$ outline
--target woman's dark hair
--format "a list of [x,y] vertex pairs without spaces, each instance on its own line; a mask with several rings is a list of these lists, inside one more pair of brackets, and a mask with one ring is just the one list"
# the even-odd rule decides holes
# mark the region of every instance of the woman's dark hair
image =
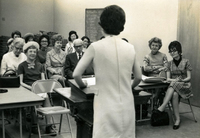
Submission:
[[20,33],[17,29],[15,32],[14,30],[11,34],[11,36],[13,39],[15,34],[16,34],[20,36],[21,38],[21,31]]
[[70,31],[69,34],[68,40],[71,41],[73,41],[71,39],[71,35],[74,34],[76,35],[76,39],[78,39],[78,35],[77,35],[76,31]]
[[173,49],[176,49],[180,55],[181,53],[182,55],[182,47],[180,42],[176,41],[172,41],[169,45],[168,48],[169,51]]
[[56,41],[62,41],[62,38],[61,34],[56,34],[52,36],[51,41],[53,46],[54,46]]
[[24,50],[24,53],[27,53],[29,49],[36,49],[37,50],[36,54],[38,51],[38,49],[34,46],[33,45]]
[[44,38],[48,39],[47,40],[48,45],[47,45],[48,47],[50,43],[50,39],[48,35],[44,34],[40,36],[38,42],[40,46],[41,49],[41,40]]
[[162,40],[160,38],[154,37],[152,39],[148,41],[150,49],[151,47],[151,45],[154,41],[154,43],[158,43],[159,45],[159,50],[162,46]]
[[86,39],[88,40],[88,46],[89,46],[91,42],[90,41],[89,37],[85,36],[84,35],[81,39],[83,42],[85,38]]
[[100,21],[99,24],[107,34],[117,35],[121,33],[120,32],[124,30],[125,18],[125,14],[124,10],[120,7],[116,5],[113,5],[105,7],[100,17]]

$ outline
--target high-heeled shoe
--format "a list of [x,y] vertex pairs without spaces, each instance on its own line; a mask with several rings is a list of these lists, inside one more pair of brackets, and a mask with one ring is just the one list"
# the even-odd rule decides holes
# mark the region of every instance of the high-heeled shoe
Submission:
[[180,121],[178,125],[173,125],[173,129],[175,130],[179,129],[181,121]]

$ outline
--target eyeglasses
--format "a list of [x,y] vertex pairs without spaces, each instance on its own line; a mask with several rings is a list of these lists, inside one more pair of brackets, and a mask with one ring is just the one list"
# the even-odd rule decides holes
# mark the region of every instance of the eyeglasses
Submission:
[[169,53],[174,53],[178,51],[175,49],[171,50],[170,49]]
[[16,50],[23,51],[23,48],[21,48],[15,47]]

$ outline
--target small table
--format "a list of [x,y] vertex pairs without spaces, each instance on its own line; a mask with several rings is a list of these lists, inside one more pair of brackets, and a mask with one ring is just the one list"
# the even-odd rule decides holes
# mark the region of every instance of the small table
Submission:
[[[163,89],[168,87],[170,83],[158,82],[149,83],[148,81],[148,83],[141,81],[138,86],[144,89],[144,91],[147,91],[157,89],[163,88]],[[153,96],[152,94],[151,106],[151,110],[153,110]]]
[[5,138],[5,133],[4,116],[4,110],[6,109],[15,108],[19,108],[20,130],[20,138],[22,138],[22,117],[21,108],[23,107],[27,107],[39,105],[43,105],[42,104],[44,100],[44,99],[40,97],[34,93],[27,89],[23,87],[18,87],[20,88],[5,88],[9,91],[5,93],[0,93],[0,110],[2,110],[2,124],[3,134],[3,138]]

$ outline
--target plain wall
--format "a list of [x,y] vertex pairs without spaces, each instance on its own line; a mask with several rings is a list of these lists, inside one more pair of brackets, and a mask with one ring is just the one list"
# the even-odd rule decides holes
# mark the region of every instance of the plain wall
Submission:
[[85,36],[85,9],[94,8],[103,8],[109,5],[114,4],[121,6],[124,10],[126,14],[126,22],[124,31],[120,35],[120,37],[128,39],[129,42],[134,45],[137,52],[139,63],[140,61],[141,66],[143,61],[144,56],[150,52],[149,46],[148,45],[148,41],[153,37],[158,37],[162,39],[163,45],[160,51],[166,53],[170,61],[171,58],[168,53],[168,46],[170,42],[177,39],[177,24],[178,4],[178,0],[107,0],[102,2],[102,0],[87,0],[83,1],[77,0],[70,1],[66,0],[56,0],[55,3],[54,31],[61,33],[67,39],[69,31],[73,30],[77,31],[79,37]]
[[11,34],[14,30],[18,30],[22,33],[22,37],[25,33],[31,32],[35,34],[38,34],[40,30],[43,31],[48,31],[46,32],[54,31],[53,27],[54,11],[53,9],[54,5],[54,0],[0,0],[0,27],[0,35],[8,36],[12,35]]

